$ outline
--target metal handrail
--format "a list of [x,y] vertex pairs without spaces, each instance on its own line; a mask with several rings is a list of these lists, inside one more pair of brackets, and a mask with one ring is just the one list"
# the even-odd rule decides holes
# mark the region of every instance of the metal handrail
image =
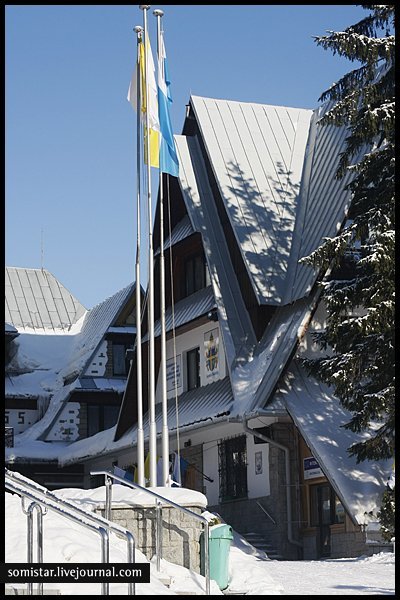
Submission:
[[[36,493],[32,490],[21,489],[10,477],[8,481],[6,475],[5,487],[20,496],[23,502],[24,497],[57,513],[72,521],[77,523],[99,534],[101,538],[101,563],[109,563],[109,532],[102,526],[98,526],[90,522],[87,522],[72,514],[66,512],[53,500],[49,498],[45,501]],[[104,581],[101,585],[102,590],[101,595],[109,595],[109,583]],[[43,537],[39,535],[39,559],[42,555],[43,549]],[[32,555],[32,551],[28,548],[28,561]],[[28,593],[33,594],[28,583]],[[31,545],[32,532],[30,529],[30,538],[29,542]]]
[[268,517],[273,523],[275,526],[276,524],[276,522],[271,516],[265,508],[261,505],[259,501],[256,501],[256,503],[259,507]]
[[[41,564],[43,561],[43,514],[46,514],[47,509],[43,510],[43,506],[36,502],[32,502],[25,510],[23,499],[22,497],[22,510],[27,516],[27,563],[31,565],[34,561],[33,556],[33,513],[36,508],[37,514],[37,563]],[[43,582],[39,582],[37,588],[37,595],[43,595]],[[33,595],[33,583],[31,582],[27,584],[28,590],[28,595]]]
[[160,561],[162,550],[162,537],[161,532],[162,522],[160,518],[160,509],[162,502],[166,503],[183,512],[195,518],[203,523],[204,527],[204,545],[205,567],[206,589],[206,595],[210,595],[210,576],[209,553],[209,524],[206,518],[176,503],[169,499],[134,482],[127,480],[112,473],[104,470],[105,471],[91,471],[89,475],[104,475],[106,488],[106,517],[111,519],[112,489],[112,479],[134,489],[139,489],[154,497],[157,501],[156,508],[157,512],[156,529],[156,548],[157,570],[160,571]]
[[[68,508],[100,525],[119,536],[126,538],[127,544],[127,563],[131,564],[135,563],[135,540],[133,534],[128,530],[119,525],[104,518],[100,515],[91,513],[85,510],[74,503],[66,499],[62,499],[43,486],[33,481],[22,476],[18,472],[11,471],[5,468],[6,476],[18,482],[19,485],[27,487],[32,490],[43,495],[46,498],[52,499],[60,505]],[[135,595],[135,582],[129,582],[128,587],[128,595]]]

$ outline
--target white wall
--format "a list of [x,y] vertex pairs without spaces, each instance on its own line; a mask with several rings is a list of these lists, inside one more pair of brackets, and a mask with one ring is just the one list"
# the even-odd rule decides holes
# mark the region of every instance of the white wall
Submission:
[[79,415],[80,407],[80,403],[74,402],[68,402],[61,412],[61,414],[47,436],[45,441],[76,441],[79,436],[79,425],[80,419]]
[[[176,355],[180,364],[180,378],[178,375],[178,395],[187,390],[186,373],[186,353],[196,347],[200,347],[200,385],[203,386],[226,376],[225,354],[219,328],[218,322],[210,322],[176,337],[175,343],[176,351]],[[207,370],[206,365],[205,346],[206,334],[217,329],[218,339],[218,367],[212,371]],[[174,358],[174,347],[173,340],[169,339],[166,344],[167,358],[167,366],[169,360]],[[156,390],[156,403],[161,402],[160,371]],[[173,388],[167,392],[167,398],[173,398],[175,394]],[[167,371],[167,380],[169,375],[173,376],[173,367]]]
[[[242,424],[230,423],[222,424],[203,428],[189,432],[180,432],[180,446],[182,450],[189,439],[192,447],[202,444],[203,450],[203,473],[213,480],[212,482],[204,480],[205,492],[209,505],[219,504],[219,499],[218,442],[222,439],[243,434]],[[255,498],[270,495],[269,457],[269,444],[255,444],[252,436],[246,433],[248,498]],[[126,450],[117,456],[93,458],[86,470],[112,470],[112,462],[117,461],[120,468],[136,463],[136,446],[130,450]],[[261,453],[262,473],[255,473],[255,453]],[[170,435],[170,453],[177,451],[176,436]],[[161,440],[157,440],[157,447],[161,454]]]
[[[204,480],[208,502],[211,506],[219,503],[218,442],[222,439],[244,433],[241,424],[231,423],[227,423],[210,427],[205,427],[191,433],[183,434],[180,435],[180,444],[183,449],[185,441],[191,439],[191,446],[195,446],[199,444],[203,444],[203,472],[214,481],[212,482]],[[253,498],[270,495],[269,466],[269,444],[254,444],[253,436],[246,434],[247,470],[248,498]],[[261,452],[262,468],[262,473],[255,474],[255,452]],[[176,445],[171,438],[170,445],[171,452],[176,450]]]
[[91,363],[88,367],[85,373],[86,376],[104,376],[106,369],[107,360],[108,360],[107,354],[107,350],[108,344],[107,340],[103,340],[97,350],[95,355],[94,355]]
[[5,425],[14,428],[14,435],[21,433],[27,429],[31,425],[37,422],[39,415],[39,411],[36,409],[5,409]]

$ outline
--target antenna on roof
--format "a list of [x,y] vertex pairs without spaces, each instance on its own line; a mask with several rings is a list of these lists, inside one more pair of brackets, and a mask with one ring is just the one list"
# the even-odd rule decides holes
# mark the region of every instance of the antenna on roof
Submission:
[[41,269],[43,272],[43,261],[44,253],[43,236],[43,228],[41,228]]

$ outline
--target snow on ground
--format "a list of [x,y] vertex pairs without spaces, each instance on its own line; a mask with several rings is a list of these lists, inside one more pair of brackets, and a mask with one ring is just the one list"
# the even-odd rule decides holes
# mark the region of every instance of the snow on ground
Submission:
[[[256,595],[260,594],[281,595],[395,595],[394,577],[395,562],[393,553],[380,553],[368,558],[364,557],[317,561],[277,561],[268,559],[265,554],[257,550],[235,532],[229,559],[230,582],[228,592],[240,595]],[[50,511],[44,517],[44,561],[63,564],[74,563],[100,563],[100,544],[99,536]],[[161,565],[163,574],[172,577],[170,590],[157,577],[155,560],[151,559],[151,583],[136,585],[136,595],[176,595],[183,592],[200,595],[204,594],[205,582],[203,577],[184,568],[162,560]],[[6,563],[26,563],[26,516],[22,514],[20,497],[6,492],[5,505],[5,539]],[[62,595],[100,595],[100,584],[75,583],[71,584],[44,584],[45,588],[60,590]],[[112,534],[110,540],[110,562],[126,562],[126,543]],[[127,584],[110,584],[110,595],[127,595]],[[136,563],[149,562],[140,551],[136,551]],[[211,595],[223,595],[215,583],[211,582]],[[26,587],[13,583],[13,587]]]

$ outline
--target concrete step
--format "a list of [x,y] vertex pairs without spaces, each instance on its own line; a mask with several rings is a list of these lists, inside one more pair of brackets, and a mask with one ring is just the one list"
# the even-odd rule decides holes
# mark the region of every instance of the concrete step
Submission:
[[261,533],[255,532],[245,532],[240,534],[252,545],[259,550],[265,552],[270,559],[275,560],[282,560],[283,558],[276,550],[265,535]]

